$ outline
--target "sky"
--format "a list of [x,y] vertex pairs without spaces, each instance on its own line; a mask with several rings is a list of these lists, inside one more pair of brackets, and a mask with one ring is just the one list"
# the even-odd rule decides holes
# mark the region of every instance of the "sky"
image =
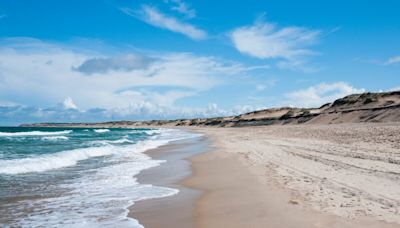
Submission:
[[295,107],[317,107],[340,97],[354,93],[400,90],[400,2],[396,0],[377,1],[345,0],[330,1],[308,0],[303,1],[275,0],[220,1],[158,0],[150,1],[114,0],[60,1],[40,0],[1,0],[0,5],[0,125],[12,125],[35,122],[62,122],[165,119],[206,117],[232,115],[265,108],[286,106]]

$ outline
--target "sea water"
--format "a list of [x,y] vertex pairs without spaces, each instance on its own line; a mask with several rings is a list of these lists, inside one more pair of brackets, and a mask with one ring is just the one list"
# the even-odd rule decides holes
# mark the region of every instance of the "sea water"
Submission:
[[170,196],[178,193],[177,189],[138,183],[135,177],[142,170],[157,166],[166,161],[152,159],[143,152],[159,147],[175,140],[197,137],[196,135],[178,130],[168,129],[89,129],[0,127],[0,227],[142,227],[137,220],[127,217],[129,206],[140,200]]

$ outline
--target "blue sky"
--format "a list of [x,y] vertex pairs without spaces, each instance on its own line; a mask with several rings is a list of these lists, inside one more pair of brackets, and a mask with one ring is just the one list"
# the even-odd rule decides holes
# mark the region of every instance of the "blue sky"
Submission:
[[2,0],[0,4],[0,124],[6,125],[40,121],[92,121],[126,119],[158,119],[188,117],[230,115],[267,107],[290,106],[315,107],[345,95],[367,91],[384,91],[400,89],[400,18],[398,1],[306,1],[201,1],[175,0],[141,1],[96,0],[90,1],[28,1]]

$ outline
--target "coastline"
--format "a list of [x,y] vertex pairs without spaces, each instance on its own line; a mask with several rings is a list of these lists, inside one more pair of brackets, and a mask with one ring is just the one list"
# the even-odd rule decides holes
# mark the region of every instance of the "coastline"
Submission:
[[136,219],[146,227],[291,227],[380,227],[384,228],[399,227],[400,221],[400,182],[397,181],[400,176],[400,123],[364,123],[356,124],[259,126],[261,127],[227,128],[203,127],[174,127],[182,130],[202,134],[201,137],[174,141],[145,153],[154,159],[167,161],[158,166],[143,170],[136,176],[140,184],[167,187],[179,189],[180,193],[167,197],[137,201],[128,208],[129,212],[128,216]]

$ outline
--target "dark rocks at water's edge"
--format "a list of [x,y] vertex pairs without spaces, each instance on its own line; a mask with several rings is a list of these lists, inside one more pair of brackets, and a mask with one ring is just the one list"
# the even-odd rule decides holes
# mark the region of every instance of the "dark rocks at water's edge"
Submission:
[[87,128],[92,127],[126,127],[181,126],[207,126],[230,127],[256,126],[269,125],[302,124],[323,124],[346,123],[375,122],[396,122],[400,121],[400,91],[392,92],[354,94],[338,99],[331,103],[326,104],[318,108],[295,108],[289,107],[266,109],[247,113],[236,116],[209,118],[166,120],[136,121],[117,121],[97,123],[46,123],[24,124],[20,126],[27,127],[83,127]]

